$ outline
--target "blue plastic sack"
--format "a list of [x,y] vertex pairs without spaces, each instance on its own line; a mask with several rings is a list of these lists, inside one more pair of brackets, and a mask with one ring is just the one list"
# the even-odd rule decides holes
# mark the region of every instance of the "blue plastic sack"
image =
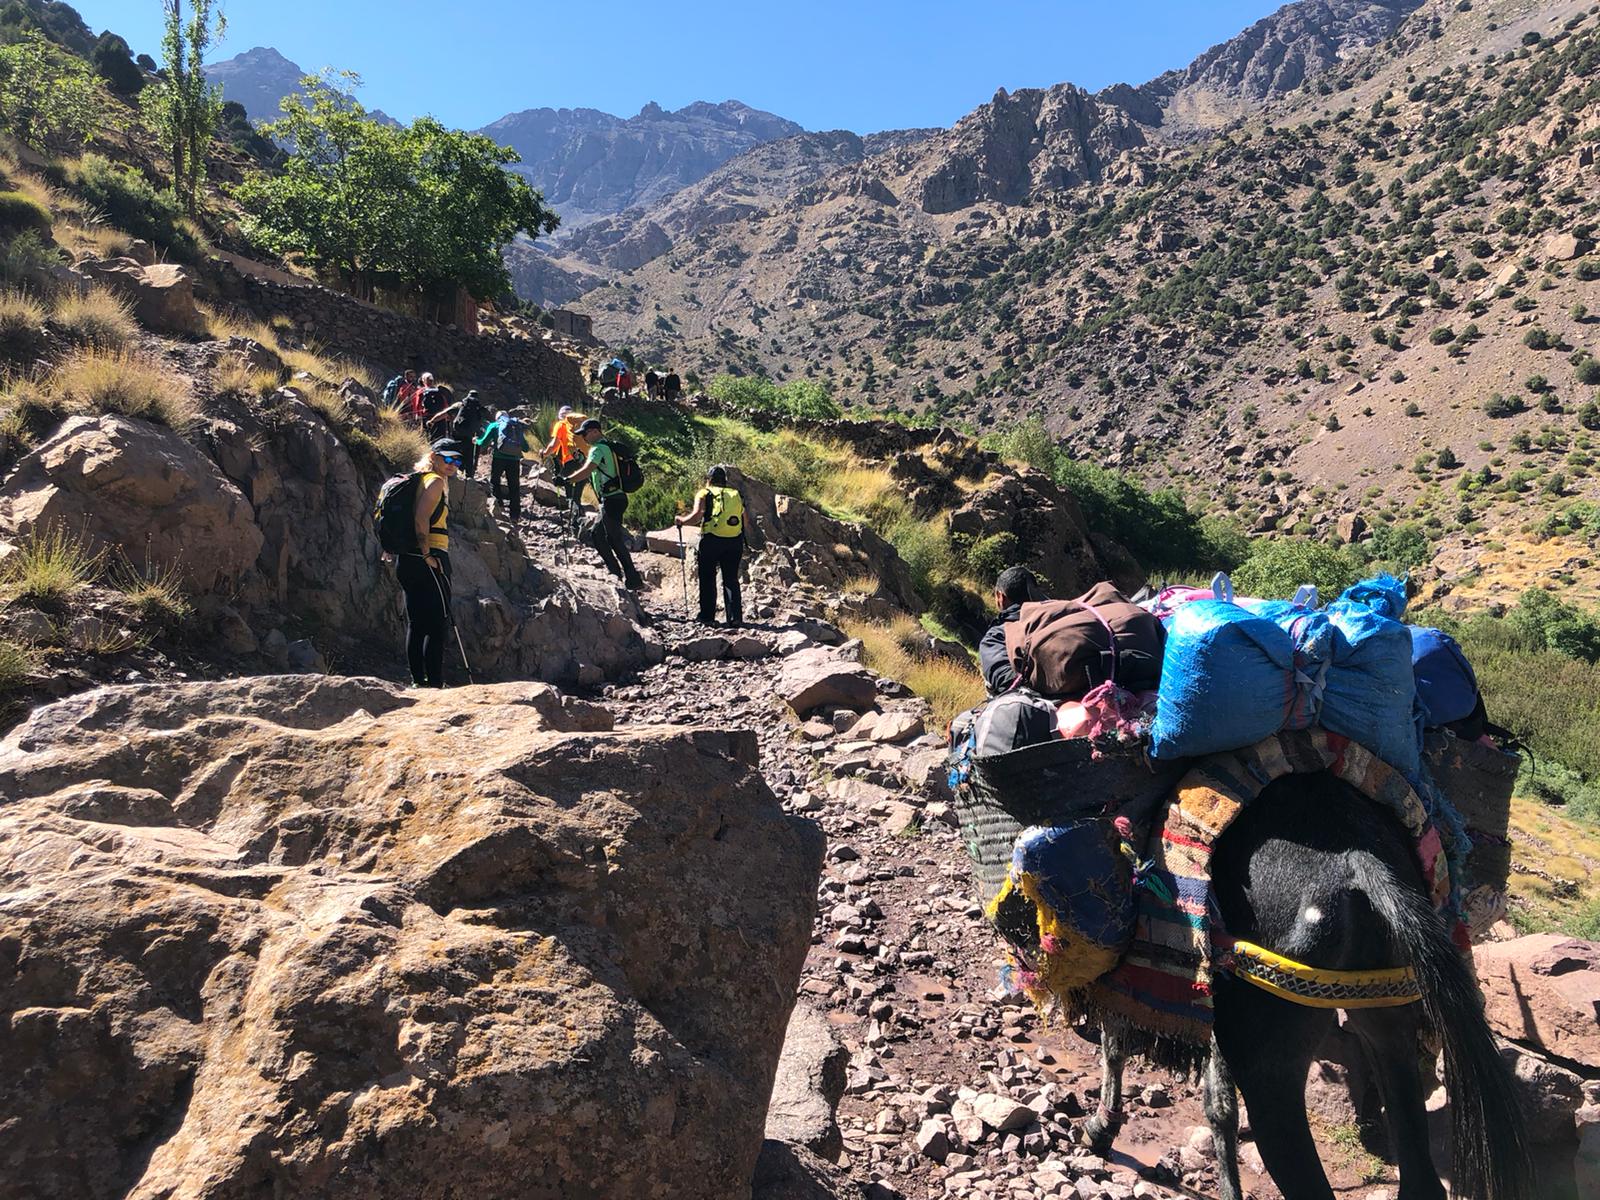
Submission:
[[1359,600],[1342,598],[1329,605],[1326,613],[1333,631],[1331,664],[1326,679],[1319,724],[1332,732],[1352,738],[1404,773],[1416,773],[1420,763],[1421,733],[1411,661],[1411,638],[1406,626]]
[[1413,675],[1418,697],[1428,726],[1441,726],[1464,720],[1476,711],[1479,701],[1479,689],[1474,670],[1455,640],[1441,630],[1427,627],[1411,626],[1410,631]]
[[1340,596],[1338,600],[1361,606],[1394,621],[1399,621],[1404,615],[1407,605],[1405,581],[1388,574],[1382,574],[1355,583]]
[[1286,707],[1292,708],[1294,649],[1290,636],[1276,621],[1231,603],[1215,599],[1191,601],[1174,613],[1169,624],[1156,715],[1150,736],[1153,757],[1169,759],[1220,752],[1254,744],[1282,728]]

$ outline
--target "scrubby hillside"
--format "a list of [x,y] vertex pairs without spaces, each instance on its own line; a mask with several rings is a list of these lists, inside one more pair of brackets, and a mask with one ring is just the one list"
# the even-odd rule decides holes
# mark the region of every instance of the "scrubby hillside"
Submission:
[[[815,377],[886,411],[933,412],[989,430],[1035,414],[1081,456],[1180,483],[1194,496],[1263,529],[1331,532],[1340,513],[1421,519],[1435,536],[1513,523],[1527,495],[1585,490],[1595,368],[1589,364],[1592,237],[1599,179],[1593,167],[1597,20],[1581,4],[1424,6],[1389,39],[1333,68],[1238,129],[1190,149],[1155,146],[1128,110],[1069,89],[999,98],[942,139],[885,155],[822,182],[771,214],[720,228],[587,298],[602,335],[700,366]],[[998,136],[1045,127],[1053,131],[1022,173],[997,171]]]

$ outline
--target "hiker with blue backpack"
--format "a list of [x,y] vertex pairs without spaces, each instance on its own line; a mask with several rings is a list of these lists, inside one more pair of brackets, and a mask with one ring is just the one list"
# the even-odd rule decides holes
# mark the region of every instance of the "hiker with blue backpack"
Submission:
[[492,445],[490,480],[492,497],[497,508],[502,504],[501,488],[504,483],[510,523],[515,527],[520,515],[520,482],[522,463],[529,450],[527,428],[521,418],[503,409],[473,442],[480,447],[487,443]]
[[642,480],[637,462],[631,454],[618,452],[617,446],[604,438],[601,422],[591,417],[578,428],[578,442],[588,452],[584,464],[563,480],[572,484],[590,483],[598,502],[599,521],[594,531],[594,544],[609,573],[622,578],[626,588],[635,592],[642,587],[643,581],[632,560],[622,519],[628,505],[628,494],[638,489]]

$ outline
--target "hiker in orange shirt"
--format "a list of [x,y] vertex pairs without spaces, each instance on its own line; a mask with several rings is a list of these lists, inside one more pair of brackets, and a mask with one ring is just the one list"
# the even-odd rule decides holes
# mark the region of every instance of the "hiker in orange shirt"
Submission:
[[570,500],[576,498],[582,487],[582,483],[574,485],[567,481],[566,477],[575,467],[578,454],[574,447],[576,432],[586,419],[583,414],[574,412],[571,406],[563,405],[558,411],[557,419],[551,427],[550,438],[543,451],[544,457],[554,459],[554,473],[562,482]]

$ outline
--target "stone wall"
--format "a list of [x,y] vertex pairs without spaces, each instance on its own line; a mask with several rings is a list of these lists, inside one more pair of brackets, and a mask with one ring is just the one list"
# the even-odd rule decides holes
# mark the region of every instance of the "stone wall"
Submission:
[[543,404],[579,403],[586,395],[581,364],[541,341],[500,335],[471,334],[366,304],[352,297],[320,286],[288,286],[242,273],[231,266],[218,263],[210,277],[220,303],[247,308],[263,318],[281,315],[292,319],[305,337],[337,352],[350,354],[371,362],[388,375],[409,367],[433,372],[440,380],[457,388],[476,387],[491,405],[516,403]]

